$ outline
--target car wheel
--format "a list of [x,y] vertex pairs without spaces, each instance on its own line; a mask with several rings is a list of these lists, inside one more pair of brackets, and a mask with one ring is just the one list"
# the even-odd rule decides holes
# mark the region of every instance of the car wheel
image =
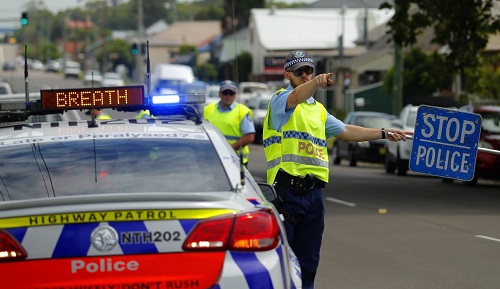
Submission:
[[339,147],[335,145],[334,146],[332,150],[332,156],[333,164],[338,165],[341,163],[341,160],[339,152]]
[[391,162],[389,154],[386,154],[385,161],[385,169],[386,173],[391,174],[393,174],[394,173],[396,168],[394,163],[392,162]]
[[351,148],[348,153],[349,166],[356,166],[357,160],[355,158],[354,154],[354,150],[355,149]]
[[402,176],[406,176],[407,172],[407,168],[406,163],[402,160],[400,158],[399,152],[398,152],[396,161],[397,175]]

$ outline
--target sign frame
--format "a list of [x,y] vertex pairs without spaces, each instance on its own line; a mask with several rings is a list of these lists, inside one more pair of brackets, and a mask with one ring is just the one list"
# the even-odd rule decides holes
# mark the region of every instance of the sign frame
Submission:
[[481,115],[457,110],[424,105],[421,105],[417,112],[417,117],[413,139],[412,149],[409,166],[412,171],[447,178],[469,181],[473,179],[481,129]]

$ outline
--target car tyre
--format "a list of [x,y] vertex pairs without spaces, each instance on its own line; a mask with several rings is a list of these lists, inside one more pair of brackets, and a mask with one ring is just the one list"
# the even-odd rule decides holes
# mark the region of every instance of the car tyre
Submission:
[[357,161],[354,155],[354,150],[355,149],[351,148],[348,153],[349,166],[356,166],[357,162]]
[[396,161],[397,175],[402,176],[406,176],[407,172],[407,167],[406,163],[402,160],[400,159],[399,150],[397,156]]
[[341,161],[340,155],[339,152],[339,147],[336,145],[335,144],[332,150],[332,156],[333,164],[338,165],[340,165]]
[[396,167],[394,163],[392,162],[391,162],[389,154],[386,154],[385,163],[385,169],[386,173],[391,174],[393,174],[395,171]]

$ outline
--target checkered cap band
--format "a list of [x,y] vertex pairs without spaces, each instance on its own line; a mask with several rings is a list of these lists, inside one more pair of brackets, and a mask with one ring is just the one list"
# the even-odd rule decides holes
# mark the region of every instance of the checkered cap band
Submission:
[[285,62],[284,68],[287,69],[289,67],[298,63],[306,62],[307,63],[313,64],[313,60],[314,59],[305,57],[303,58],[298,58],[290,61],[286,63]]

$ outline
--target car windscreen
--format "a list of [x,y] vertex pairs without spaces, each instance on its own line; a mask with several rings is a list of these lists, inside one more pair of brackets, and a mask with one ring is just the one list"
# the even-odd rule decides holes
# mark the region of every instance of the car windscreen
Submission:
[[143,138],[139,139],[124,139],[88,140],[65,142],[35,143],[4,147],[0,149],[0,200],[5,201],[55,197],[72,195],[137,193],[144,192],[198,192],[229,191],[231,187],[224,169],[212,144],[206,140],[153,139]]
[[416,124],[417,112],[416,110],[411,110],[408,116],[406,125],[409,127],[413,127],[414,128]]
[[361,126],[369,128],[383,128],[390,127],[391,125],[391,121],[390,119],[386,117],[370,116],[358,116],[360,117],[356,117],[355,124]]
[[489,133],[500,134],[500,113],[494,112],[482,112],[481,115],[482,120],[481,127],[482,131]]

